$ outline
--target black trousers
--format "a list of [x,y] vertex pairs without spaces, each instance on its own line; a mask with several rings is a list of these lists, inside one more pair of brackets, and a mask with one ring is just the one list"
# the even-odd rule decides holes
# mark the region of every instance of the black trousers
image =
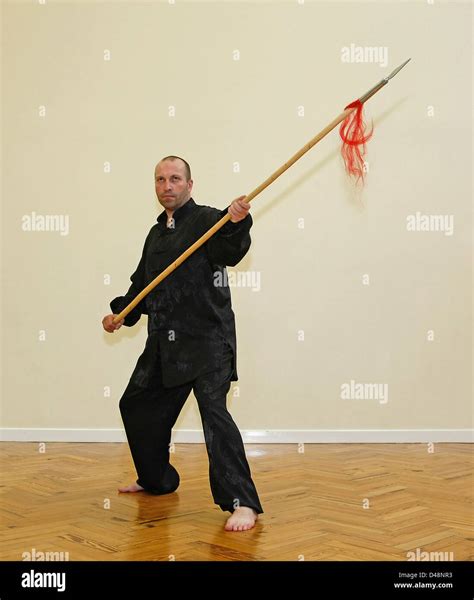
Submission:
[[156,375],[147,387],[142,387],[130,381],[120,401],[120,410],[132,456],[138,476],[137,483],[152,494],[166,494],[177,490],[180,481],[179,474],[169,461],[169,449],[172,429],[192,389],[197,400],[202,421],[209,462],[209,472],[211,491],[215,502],[222,510],[233,512],[239,505],[253,508],[258,514],[263,512],[246,457],[241,435],[226,406],[226,396],[230,388],[232,369],[232,350],[230,346],[223,358],[221,369],[200,376],[194,381],[171,388],[163,387],[159,363]]

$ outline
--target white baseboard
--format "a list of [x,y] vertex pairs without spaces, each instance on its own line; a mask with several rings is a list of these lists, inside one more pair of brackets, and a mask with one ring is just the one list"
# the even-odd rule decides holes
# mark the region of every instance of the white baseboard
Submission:
[[[473,443],[473,429],[408,429],[380,430],[372,429],[360,430],[350,429],[348,430],[241,430],[244,442],[249,444],[260,443],[366,443],[419,443],[442,442]],[[31,428],[0,428],[0,441],[31,442],[126,442],[126,437],[123,429],[69,429],[51,428],[47,429]],[[178,443],[204,443],[203,430],[174,430],[171,442]]]

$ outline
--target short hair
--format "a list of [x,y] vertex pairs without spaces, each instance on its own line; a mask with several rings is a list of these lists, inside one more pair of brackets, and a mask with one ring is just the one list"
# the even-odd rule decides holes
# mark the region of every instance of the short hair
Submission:
[[175,161],[173,160],[179,160],[183,162],[185,166],[186,177],[188,182],[191,178],[191,170],[190,166],[186,160],[178,156],[172,155],[164,157],[159,161],[162,162],[169,160]]

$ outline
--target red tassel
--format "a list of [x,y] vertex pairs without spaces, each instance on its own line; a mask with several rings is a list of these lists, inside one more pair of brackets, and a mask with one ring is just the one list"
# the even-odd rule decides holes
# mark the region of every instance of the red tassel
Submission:
[[365,131],[366,126],[363,120],[363,105],[359,99],[345,107],[345,109],[354,107],[357,109],[351,112],[342,123],[339,130],[340,135],[343,141],[341,152],[345,165],[346,172],[350,175],[355,176],[357,182],[360,178],[364,183],[364,157],[366,152],[365,143],[373,136],[373,124],[369,133]]

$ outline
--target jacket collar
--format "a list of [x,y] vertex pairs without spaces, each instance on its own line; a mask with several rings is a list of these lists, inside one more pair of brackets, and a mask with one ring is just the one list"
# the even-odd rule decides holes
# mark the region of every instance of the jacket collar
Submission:
[[[179,208],[173,212],[173,218],[176,223],[180,221],[188,213],[195,207],[197,206],[191,197],[186,203]],[[166,228],[167,219],[168,219],[167,215],[166,210],[162,210],[164,211],[158,216],[157,221],[158,223],[163,224]]]

